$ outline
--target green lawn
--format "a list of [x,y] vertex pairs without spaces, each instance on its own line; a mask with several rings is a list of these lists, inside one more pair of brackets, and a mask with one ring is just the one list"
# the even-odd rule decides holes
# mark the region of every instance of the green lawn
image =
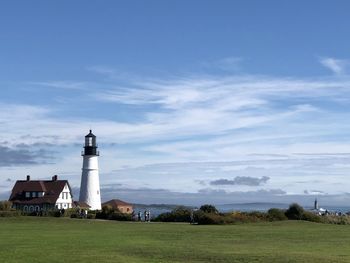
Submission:
[[23,217],[21,218],[0,218],[0,262],[144,262],[290,262],[350,262],[350,226],[343,226],[289,221],[283,222],[219,226],[201,226],[185,224],[159,223],[127,223],[108,221],[85,220],[61,218],[45,218]]

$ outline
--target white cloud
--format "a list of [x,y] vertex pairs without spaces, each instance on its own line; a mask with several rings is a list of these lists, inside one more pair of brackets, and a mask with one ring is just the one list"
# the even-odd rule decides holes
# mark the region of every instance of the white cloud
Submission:
[[320,63],[325,67],[329,69],[334,73],[338,75],[344,74],[346,68],[349,63],[347,60],[335,59],[336,58],[327,57],[325,58],[320,58]]
[[54,88],[60,89],[75,90],[82,90],[86,88],[87,85],[88,87],[88,83],[83,82],[65,81],[44,81],[42,82],[28,82],[29,85],[34,86],[40,86]]
[[[65,146],[70,149],[59,149],[57,164],[29,168],[39,176],[45,177],[49,173],[65,173],[76,185],[80,178],[81,159],[79,155],[81,148],[82,138],[90,127],[95,131],[101,146],[102,183],[122,182],[126,185],[141,187],[146,184],[178,191],[198,191],[200,185],[193,184],[194,180],[209,181],[222,178],[232,178],[236,176],[269,177],[268,187],[277,189],[281,188],[289,194],[301,191],[295,182],[303,179],[314,180],[325,178],[311,188],[306,182],[301,189],[319,189],[328,193],[344,192],[349,187],[345,182],[341,185],[332,185],[340,181],[346,182],[348,158],[338,155],[349,152],[350,146],[346,138],[346,131],[350,129],[350,124],[344,121],[350,117],[345,99],[350,98],[350,80],[345,76],[341,79],[335,77],[312,79],[300,79],[258,76],[228,76],[219,78],[208,76],[189,76],[177,79],[165,79],[131,82],[121,88],[115,82],[108,85],[104,82],[96,88],[94,94],[85,96],[83,91],[81,99],[85,102],[89,100],[97,107],[108,104],[124,105],[137,110],[123,121],[119,120],[117,111],[105,118],[93,118],[70,115],[58,115],[59,109],[54,107],[4,103],[0,105],[0,132],[11,147],[20,143],[30,144],[43,143]],[[10,173],[19,177],[26,173],[21,167]],[[156,169],[146,168],[150,164],[165,164],[173,164]],[[186,170],[182,169],[184,163],[189,163]],[[116,143],[116,147],[108,147],[109,143]],[[248,190],[241,187],[235,191],[243,191]],[[3,170],[5,175],[11,172]],[[93,90],[93,82],[89,87]]]
[[244,60],[243,58],[239,57],[227,57],[215,61],[207,62],[202,63],[203,66],[209,68],[217,68],[226,71],[236,71],[240,70],[242,63]]

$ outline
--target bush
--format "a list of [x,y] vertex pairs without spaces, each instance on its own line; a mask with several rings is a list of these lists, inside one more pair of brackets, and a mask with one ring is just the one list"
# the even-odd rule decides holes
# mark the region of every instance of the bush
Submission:
[[70,218],[81,218],[77,216],[79,215],[78,214],[72,214],[71,213]]
[[272,208],[268,210],[267,215],[269,220],[272,221],[277,221],[286,220],[288,219],[286,215],[285,216],[285,211],[280,209],[274,208]]
[[45,210],[40,212],[40,215],[46,217],[61,217],[61,213],[60,210],[54,209],[50,209],[52,210]]
[[302,216],[302,220],[313,222],[321,223],[326,221],[322,219],[322,217],[313,213],[308,211],[304,211]]
[[302,220],[303,215],[304,211],[304,210],[301,206],[296,203],[294,203],[289,206],[290,207],[286,210],[285,214],[288,219],[293,220]]
[[119,212],[115,212],[111,214],[108,218],[109,220],[126,221],[131,221],[132,219],[131,214],[127,214]]
[[200,210],[206,213],[213,213],[217,214],[219,213],[215,206],[208,204],[204,204],[206,205],[202,205],[200,208]]
[[72,215],[78,215],[79,213],[79,209],[75,208],[72,208],[64,210],[63,214],[60,216],[67,217],[72,217]]
[[258,211],[246,212],[241,212],[237,211],[229,213],[223,213],[219,214],[202,212],[202,210],[198,210],[195,214],[195,221],[199,224],[235,224],[248,223],[261,222],[272,221],[271,217],[275,220],[287,220],[286,216],[284,215],[284,211],[279,210],[279,211],[274,210],[270,211],[270,215],[267,213]]
[[350,217],[348,216],[340,216],[330,215],[326,215],[321,217],[324,223],[333,224],[345,225],[349,225],[350,223]]
[[12,202],[8,201],[0,201],[0,211],[10,211],[15,209],[12,209]]
[[153,221],[160,222],[174,222],[174,217],[172,213],[170,212],[167,212],[159,214],[156,218],[153,219]]
[[191,222],[191,210],[186,208],[182,206],[180,206],[169,212],[163,213],[157,216],[153,221],[164,222]]
[[268,216],[266,212],[254,211],[250,211],[252,212],[242,212],[242,214],[246,216],[249,222],[255,222],[264,221],[268,221]]
[[89,214],[88,212],[87,217],[87,219],[95,219],[96,218],[96,214],[93,213]]
[[96,211],[93,213],[89,213],[87,217],[87,218],[92,219],[94,218],[99,219],[115,220],[122,221],[131,221],[132,219],[131,215],[127,214],[121,213],[119,209],[115,209],[110,206],[103,206],[101,211]]
[[202,225],[203,224],[224,224],[224,218],[220,215],[213,213],[209,213],[203,211],[203,210],[199,210],[194,213],[194,221],[197,223]]
[[21,211],[13,210],[11,211],[0,211],[0,217],[16,217],[21,216]]

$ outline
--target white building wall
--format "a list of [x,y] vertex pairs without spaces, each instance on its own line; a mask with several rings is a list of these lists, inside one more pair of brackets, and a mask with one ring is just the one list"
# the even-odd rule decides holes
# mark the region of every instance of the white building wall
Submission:
[[100,210],[101,208],[100,183],[99,185],[98,157],[99,156],[91,155],[83,155],[83,163],[81,183],[79,201],[87,203],[91,208],[91,210]]
[[56,205],[58,209],[67,209],[72,208],[73,198],[72,200],[72,195],[68,186],[68,184],[66,184],[59,196],[59,197],[57,200],[55,205]]

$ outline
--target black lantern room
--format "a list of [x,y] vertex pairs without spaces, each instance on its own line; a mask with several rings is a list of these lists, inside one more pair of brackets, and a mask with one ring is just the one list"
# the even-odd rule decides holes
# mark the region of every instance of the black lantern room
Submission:
[[99,152],[97,150],[96,137],[92,132],[92,130],[90,130],[89,135],[88,133],[85,137],[85,143],[83,155],[99,155]]

